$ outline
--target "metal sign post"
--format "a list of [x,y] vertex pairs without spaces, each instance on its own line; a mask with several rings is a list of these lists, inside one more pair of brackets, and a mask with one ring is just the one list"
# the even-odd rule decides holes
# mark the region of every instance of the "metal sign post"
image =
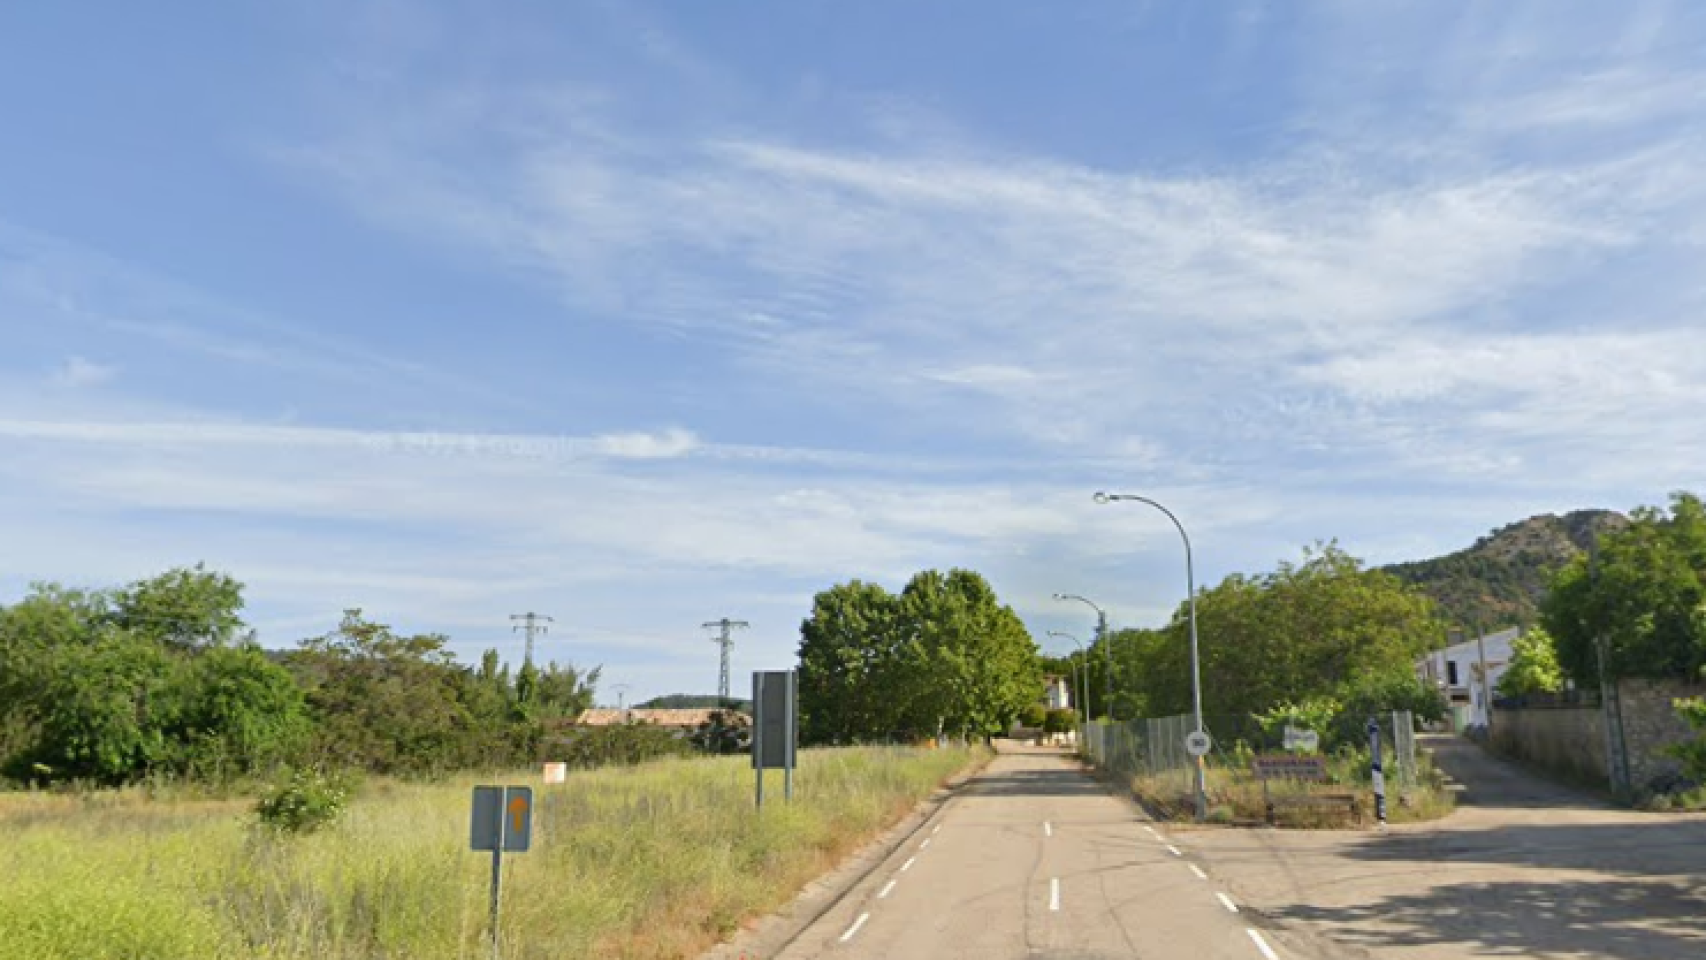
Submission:
[[756,778],[755,800],[758,807],[762,807],[764,796],[764,770],[771,768],[781,768],[784,772],[784,799],[791,802],[793,790],[793,773],[796,763],[797,719],[797,677],[794,671],[755,671],[753,675],[753,710],[752,762]]
[[1386,804],[1385,781],[1381,755],[1381,740],[1378,719],[1372,717],[1367,721],[1366,730],[1369,737],[1371,754],[1371,773],[1373,785],[1376,818],[1381,827],[1386,826]]
[[490,937],[493,959],[500,957],[499,928],[502,870],[502,857],[505,852],[526,853],[530,847],[533,810],[533,796],[531,788],[523,786],[476,786],[473,790],[471,826],[471,849],[475,851],[489,851],[493,854],[490,897]]

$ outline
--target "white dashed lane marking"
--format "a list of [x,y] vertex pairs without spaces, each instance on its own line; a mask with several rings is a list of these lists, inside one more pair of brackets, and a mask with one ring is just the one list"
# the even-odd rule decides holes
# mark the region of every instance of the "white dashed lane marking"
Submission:
[[1267,944],[1258,931],[1253,928],[1248,928],[1247,933],[1267,960],[1279,960],[1278,956],[1272,948]]
[[1051,878],[1050,911],[1060,911],[1060,882],[1058,878]]
[[1216,895],[1227,910],[1235,914],[1239,912],[1238,906],[1225,894],[1217,892]]
[[891,879],[882,889],[878,895],[879,900],[886,898],[896,885],[898,881]]
[[1208,880],[1207,874],[1194,864],[1189,865],[1191,870],[1198,879],[1204,880]]
[[846,942],[856,935],[869,918],[870,914],[867,912],[861,914],[848,930],[839,938],[841,942]]

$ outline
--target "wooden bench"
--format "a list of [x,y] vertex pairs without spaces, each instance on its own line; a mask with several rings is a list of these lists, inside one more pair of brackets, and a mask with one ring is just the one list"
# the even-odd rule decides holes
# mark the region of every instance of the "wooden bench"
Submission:
[[1252,770],[1262,782],[1267,823],[1271,825],[1276,822],[1276,808],[1281,805],[1294,806],[1346,807],[1356,823],[1361,824],[1361,809],[1357,793],[1315,793],[1274,796],[1269,789],[1269,780],[1280,780],[1308,783],[1325,783],[1330,782],[1324,759],[1317,755],[1281,754],[1256,755],[1252,760]]

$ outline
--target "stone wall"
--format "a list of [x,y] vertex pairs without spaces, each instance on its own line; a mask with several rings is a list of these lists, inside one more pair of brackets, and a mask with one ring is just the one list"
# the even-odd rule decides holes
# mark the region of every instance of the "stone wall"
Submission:
[[1628,749],[1631,784],[1641,793],[1671,785],[1681,772],[1677,761],[1663,754],[1663,747],[1693,738],[1695,734],[1675,712],[1672,701],[1678,698],[1706,695],[1706,685],[1677,681],[1625,680],[1620,685],[1624,734]]
[[1495,711],[1492,732],[1494,749],[1545,769],[1569,780],[1604,788],[1608,785],[1603,712],[1597,707],[1555,707]]
[[[1494,718],[1493,747],[1572,780],[1602,787],[1609,787],[1603,711],[1596,707],[1535,707],[1497,710]],[[1664,755],[1664,748],[1696,735],[1677,715],[1671,702],[1676,698],[1706,695],[1706,685],[1672,680],[1625,680],[1619,684],[1625,742],[1629,759],[1630,781],[1638,794],[1671,785],[1680,771],[1677,761]]]

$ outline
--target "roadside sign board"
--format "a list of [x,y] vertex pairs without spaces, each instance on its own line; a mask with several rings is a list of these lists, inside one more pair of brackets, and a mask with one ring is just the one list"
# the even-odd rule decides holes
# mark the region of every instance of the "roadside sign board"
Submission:
[[1185,747],[1188,754],[1194,757],[1202,757],[1208,754],[1212,748],[1212,739],[1206,731],[1197,730],[1189,733],[1185,738]]
[[471,849],[477,851],[526,852],[530,847],[533,812],[533,792],[529,786],[475,786],[473,794],[471,833]]
[[753,692],[754,718],[752,752],[752,764],[755,769],[794,769],[796,757],[797,678],[794,671],[756,671],[753,675]]
[[547,784],[561,784],[566,782],[567,763],[563,762],[548,762],[543,764],[542,773],[542,779]]
[[1327,782],[1329,777],[1324,758],[1318,755],[1266,754],[1253,757],[1251,761],[1252,771],[1263,780],[1294,780],[1316,782]]
[[1288,726],[1284,727],[1284,734],[1283,747],[1288,750],[1299,750],[1314,751],[1319,749],[1319,735],[1316,731]]

